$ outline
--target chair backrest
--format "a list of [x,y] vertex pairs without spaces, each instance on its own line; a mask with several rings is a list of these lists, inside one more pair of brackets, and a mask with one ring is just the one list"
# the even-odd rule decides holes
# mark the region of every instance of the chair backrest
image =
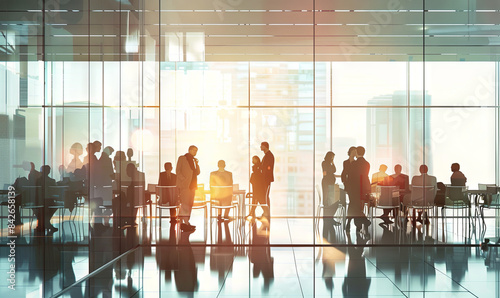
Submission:
[[[446,195],[445,193],[446,198],[455,204],[458,203],[464,203],[469,204],[469,201],[467,195],[467,187],[463,186],[456,186],[446,185]],[[445,202],[446,203],[447,199]]]
[[23,186],[21,189],[21,193],[22,197],[21,206],[25,207],[28,206],[38,206],[43,205],[42,187],[40,186]]
[[210,199],[213,200],[217,200],[225,198],[232,197],[233,193],[233,186],[229,185],[231,186],[211,186],[210,189]]
[[490,187],[496,187],[496,185],[494,184],[490,184],[478,183],[478,190],[487,190],[489,186]]
[[238,191],[239,189],[239,184],[233,184],[233,191]]
[[152,193],[156,193],[156,190],[157,184],[148,184],[147,189],[148,192]]
[[204,184],[199,184],[198,183],[197,188],[195,191],[195,196],[194,200],[199,202],[203,202],[206,201],[205,194]]
[[156,186],[155,188],[156,194],[159,198],[159,203],[164,205],[168,203],[170,206],[174,206],[178,204],[177,195],[177,190],[176,186]]
[[500,188],[496,186],[491,185],[487,187],[487,191],[488,195],[486,196],[486,200],[485,204],[488,206],[496,207],[496,208],[500,207],[500,193],[499,195]]
[[145,190],[144,186],[140,185],[135,185],[134,188],[134,202],[135,206],[143,206],[145,203]]
[[[399,196],[398,187],[396,186],[382,186],[378,185],[377,188],[378,199],[377,206],[382,207],[397,207],[399,204]],[[394,194],[397,193],[396,197]]]
[[[133,201],[133,205],[136,206],[143,206],[145,203],[145,190],[144,186],[140,185],[137,185],[133,186],[133,192],[132,194],[133,198],[126,198],[128,199],[132,199]],[[122,186],[121,189],[125,194],[127,196],[131,195],[130,191],[129,186]]]
[[434,205],[435,195],[436,193],[435,186],[420,186],[412,185],[411,196],[411,204],[415,206],[429,206]]
[[54,199],[58,201],[65,201],[67,192],[69,190],[69,186],[48,186],[48,191],[49,197]]

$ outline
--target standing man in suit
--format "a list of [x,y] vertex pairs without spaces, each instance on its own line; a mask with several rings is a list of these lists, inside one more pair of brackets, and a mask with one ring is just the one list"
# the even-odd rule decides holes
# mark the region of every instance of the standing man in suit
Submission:
[[[343,162],[343,169],[341,174],[341,178],[342,182],[344,185],[344,189],[347,194],[349,197],[350,205],[352,201],[354,196],[353,194],[352,187],[352,170],[356,155],[356,147],[353,146],[349,148],[348,153],[349,158]],[[347,216],[346,221],[346,230],[350,230],[350,223],[353,217],[351,216]],[[343,202],[344,205],[347,202]]]
[[[171,162],[165,162],[164,167],[165,171],[160,173],[158,182],[158,186],[176,186],[177,178],[176,174],[172,173],[173,168]],[[177,205],[178,201],[177,191],[169,192],[171,191],[166,191],[161,195],[162,201],[159,203],[162,205],[170,204],[170,206]],[[177,219],[176,209],[170,209],[170,223],[176,223]],[[163,192],[163,190],[157,189]]]
[[197,188],[197,177],[200,173],[200,169],[198,163],[198,159],[195,158],[198,150],[197,146],[191,145],[188,150],[188,153],[179,157],[178,160],[176,170],[177,176],[177,180],[176,184],[180,192],[180,198],[181,206],[179,214],[181,222],[181,230],[186,231],[192,231],[196,228],[188,222],[189,221],[194,201],[195,192]]
[[262,160],[261,171],[262,169],[263,182],[264,188],[267,189],[266,194],[266,200],[269,207],[268,210],[268,214],[264,214],[270,221],[270,199],[269,197],[271,184],[274,180],[274,165],[275,159],[273,153],[269,149],[269,142],[261,142],[261,149],[265,154]]
[[359,145],[356,149],[356,161],[352,165],[352,179],[353,177],[352,183],[353,199],[350,203],[348,212],[350,216],[354,216],[354,220],[358,233],[364,224],[365,231],[371,223],[366,217],[363,211],[363,207],[365,202],[369,200],[368,196],[370,192],[371,188],[369,177],[370,164],[363,157],[365,153],[365,148]]

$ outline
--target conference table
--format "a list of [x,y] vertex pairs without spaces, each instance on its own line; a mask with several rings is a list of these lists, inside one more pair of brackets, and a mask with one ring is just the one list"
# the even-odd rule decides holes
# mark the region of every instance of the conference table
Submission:
[[[240,189],[236,187],[233,184],[233,196],[238,196],[238,213],[240,217],[244,217],[245,216],[246,208],[245,195],[246,197],[246,190]],[[211,191],[210,189],[204,189],[203,191],[203,195],[206,196],[206,195],[210,195]]]
[[487,188],[489,189],[468,189],[467,192],[471,202],[475,205],[475,217],[477,218],[478,214],[480,214],[480,210],[479,209],[485,202],[488,195],[491,195],[499,192],[500,191],[500,187],[494,186],[490,187]]
[[[246,204],[245,200],[246,194],[246,190],[242,189],[240,189],[235,185],[233,185],[233,192],[232,190],[233,196],[238,196],[238,213],[240,216],[244,216],[246,211]],[[156,195],[156,184],[148,184],[147,190],[146,192],[146,196],[151,196]],[[211,191],[208,189],[202,188],[204,189],[199,189],[196,191],[201,191],[202,196],[203,194],[203,199],[201,199],[205,202],[209,202],[210,200],[205,199],[207,195],[210,195]],[[149,201],[150,209],[152,200]],[[158,201],[154,203],[158,204]]]

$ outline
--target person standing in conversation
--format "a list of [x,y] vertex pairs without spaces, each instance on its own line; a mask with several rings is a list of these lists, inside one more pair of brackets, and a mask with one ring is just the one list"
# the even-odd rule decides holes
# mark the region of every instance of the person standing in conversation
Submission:
[[263,183],[264,187],[266,190],[266,200],[269,207],[267,209],[268,214],[263,215],[270,221],[270,192],[271,184],[274,180],[274,167],[275,159],[273,153],[270,151],[268,142],[261,142],[261,149],[264,153],[264,157],[262,158],[261,171],[262,169]]
[[179,157],[178,160],[176,169],[177,177],[176,183],[180,193],[180,197],[181,207],[179,213],[179,218],[181,221],[181,230],[186,231],[192,231],[196,228],[189,223],[191,213],[194,202],[195,192],[197,188],[197,177],[200,173],[200,169],[198,163],[198,159],[195,158],[198,150],[197,146],[191,145],[188,150],[188,153]]

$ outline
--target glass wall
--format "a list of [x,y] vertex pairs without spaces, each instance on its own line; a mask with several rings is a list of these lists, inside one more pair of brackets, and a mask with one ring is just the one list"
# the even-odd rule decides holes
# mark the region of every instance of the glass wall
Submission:
[[[209,173],[217,169],[217,160],[224,159],[236,182],[245,188],[249,187],[250,158],[254,155],[262,156],[259,142],[268,141],[276,157],[275,182],[272,190],[275,215],[312,215],[315,185],[321,182],[320,164],[327,150],[337,154],[336,163],[338,175],[349,146],[365,146],[373,174],[381,163],[391,168],[400,163],[404,172],[412,176],[418,173],[418,166],[425,161],[439,181],[449,183],[451,162],[460,163],[470,185],[481,183],[495,183],[496,128],[495,124],[497,79],[495,62],[426,62],[426,104],[422,102],[423,95],[419,88],[422,84],[421,62],[319,62],[314,65],[308,62],[205,62],[161,63],[159,72],[160,82],[154,91],[144,91],[144,62],[46,62],[33,64],[33,81],[28,85],[27,105],[16,105],[24,91],[19,87],[21,62],[4,62],[2,66],[6,122],[3,157],[10,170],[4,171],[1,183],[8,184],[19,175],[17,166],[26,161],[33,162],[37,167],[46,163],[56,170],[61,165],[67,166],[74,157],[70,153],[71,145],[77,142],[83,145],[97,140],[120,151],[134,150],[133,158],[145,174],[147,183],[155,183],[164,162],[174,162],[192,144],[198,145],[201,169],[200,183],[208,183]],[[158,90],[158,104],[144,94],[153,95]],[[52,172],[54,179],[62,179],[57,171]],[[451,82],[445,77],[457,77]],[[471,77],[456,76],[461,73]]]

